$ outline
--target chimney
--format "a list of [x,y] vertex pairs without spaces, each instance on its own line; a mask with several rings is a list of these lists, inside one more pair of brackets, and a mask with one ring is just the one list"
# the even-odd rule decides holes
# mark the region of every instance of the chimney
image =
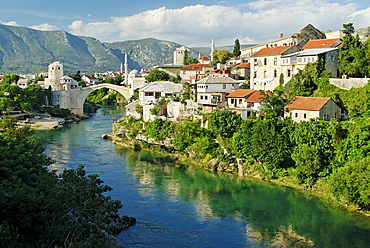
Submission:
[[281,33],[279,36],[280,39],[283,38],[283,34]]

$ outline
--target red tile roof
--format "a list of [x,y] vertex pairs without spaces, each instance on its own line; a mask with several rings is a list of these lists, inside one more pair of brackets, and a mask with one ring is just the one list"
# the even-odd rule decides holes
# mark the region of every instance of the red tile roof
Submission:
[[254,92],[256,90],[246,89],[238,89],[233,91],[228,95],[226,96],[229,98],[242,98],[246,97]]
[[242,69],[242,68],[246,68],[249,69],[250,67],[250,63],[243,63],[239,65],[238,64],[237,68]]
[[321,39],[317,40],[311,40],[309,41],[304,45],[302,49],[308,49],[325,48],[330,48],[338,46],[341,43],[338,43],[339,39]]
[[[244,100],[247,102],[255,102],[259,103],[262,102],[262,101],[265,96],[261,91],[258,91],[256,90]],[[272,96],[273,95],[272,93],[267,91],[267,92],[264,93],[268,95],[268,96]]]
[[204,66],[205,67],[212,67],[212,65],[210,64],[192,64],[190,65],[189,65],[185,67],[181,68],[181,70],[202,70]]
[[198,59],[206,60],[210,60],[210,58],[204,55],[205,56],[203,56]]
[[275,55],[281,54],[291,47],[293,46],[281,46],[279,47],[274,47],[264,48],[253,54],[252,57],[258,56]]
[[326,97],[306,97],[296,96],[287,106],[286,104],[285,109],[294,110],[294,109],[305,110],[318,111],[332,98]]

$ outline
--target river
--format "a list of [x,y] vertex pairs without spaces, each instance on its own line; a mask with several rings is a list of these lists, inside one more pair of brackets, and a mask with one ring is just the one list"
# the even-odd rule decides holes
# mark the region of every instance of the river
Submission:
[[241,178],[236,175],[211,173],[197,167],[177,164],[171,158],[144,151],[136,151],[115,145],[109,140],[102,139],[100,135],[111,133],[112,121],[124,115],[124,107],[106,107],[100,109],[90,119],[55,130],[37,131],[36,135],[47,143],[45,153],[54,160],[53,169],[75,168],[83,163],[88,174],[100,174],[103,181],[114,189],[108,193],[114,199],[121,200],[124,206],[119,213],[137,218],[137,223],[117,236],[118,242],[125,247],[305,247],[366,248],[370,247],[370,219],[341,209],[331,207],[311,196],[306,195],[292,189],[253,179]]

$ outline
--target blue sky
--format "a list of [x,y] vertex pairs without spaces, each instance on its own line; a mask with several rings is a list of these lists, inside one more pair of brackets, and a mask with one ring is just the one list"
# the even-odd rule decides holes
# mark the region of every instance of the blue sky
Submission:
[[10,25],[26,27],[47,31],[56,30],[64,30],[73,34],[94,37],[101,41],[110,42],[140,39],[150,37],[179,43],[188,46],[209,46],[213,37],[217,46],[226,45],[232,45],[237,37],[242,44],[252,44],[265,42],[278,38],[279,34],[290,35],[297,32],[307,24],[311,24],[323,31],[330,30],[334,31],[342,28],[343,23],[353,22],[356,29],[370,26],[370,2],[366,0],[257,0],[209,1],[184,1],[164,0],[160,1],[140,0],[133,1],[119,0],[65,0],[61,1],[49,0],[0,0],[0,23]]

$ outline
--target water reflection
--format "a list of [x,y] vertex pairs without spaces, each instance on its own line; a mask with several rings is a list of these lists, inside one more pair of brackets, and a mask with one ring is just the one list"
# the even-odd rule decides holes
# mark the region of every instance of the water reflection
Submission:
[[52,130],[38,133],[38,138],[44,138],[49,144],[45,152],[57,162],[53,165],[55,169],[76,168],[80,164],[84,164],[88,173],[98,173],[106,183],[115,189],[110,193],[112,198],[121,200],[124,205],[121,213],[136,217],[138,221],[136,225],[120,234],[118,238],[124,247],[278,247],[358,247],[370,247],[370,223],[369,219],[331,208],[314,198],[291,189],[256,180],[242,178],[229,174],[216,174],[204,171],[196,166],[178,164],[171,158],[144,151],[139,152],[113,145],[109,140],[103,140],[100,136],[107,133],[111,133],[112,117],[117,118],[123,113],[114,109],[100,109],[98,113],[92,118],[59,130]]
[[240,222],[245,224],[245,236],[251,242],[263,246],[276,247],[370,247],[370,229],[368,220],[360,216],[351,215],[342,210],[330,208],[315,198],[303,194],[291,189],[251,179],[243,178],[228,174],[216,174],[208,172],[194,166],[187,166],[176,164],[172,159],[144,151],[136,152],[124,149],[119,149],[120,155],[125,157],[128,162],[128,168],[140,183],[152,185],[149,193],[147,187],[145,192],[140,192],[145,196],[159,190],[164,192],[172,201],[184,200],[193,203],[197,217],[201,222],[211,218],[220,219],[231,217]]

